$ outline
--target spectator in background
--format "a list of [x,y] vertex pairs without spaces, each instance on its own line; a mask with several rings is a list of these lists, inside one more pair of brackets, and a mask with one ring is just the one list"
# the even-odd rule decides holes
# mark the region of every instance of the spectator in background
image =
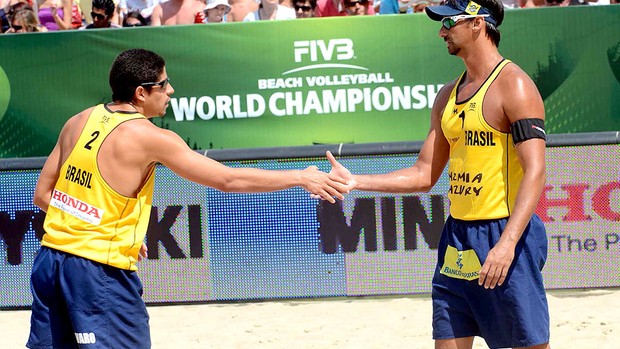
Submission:
[[41,26],[37,16],[33,9],[27,6],[13,13],[10,19],[10,27],[7,33],[15,33],[38,32],[46,32],[48,28]]
[[[317,0],[317,3],[315,11],[315,17],[321,17],[344,16],[350,15],[348,12],[346,7],[342,0]],[[371,15],[375,15],[374,7],[371,1],[367,0],[366,9],[366,14]]]
[[525,1],[522,6],[524,8],[540,7],[544,6],[548,6],[552,7],[557,6],[568,6],[570,1],[571,0],[546,0],[542,3],[538,2],[535,3],[533,0],[525,0]]
[[344,0],[344,7],[346,16],[351,16],[368,15],[369,4],[369,0]]
[[398,14],[406,12],[409,5],[413,3],[414,0],[379,0],[379,15],[392,14]]
[[197,16],[202,16],[205,7],[205,3],[197,0],[170,0],[156,5],[151,16],[151,26],[172,25],[183,25],[194,24]]
[[[77,2],[77,6],[82,16],[82,21],[86,24],[92,24],[93,20],[90,14],[92,7],[92,0],[73,0]],[[116,10],[111,19],[112,22],[120,25],[122,22],[122,18],[117,15]],[[113,0],[116,9],[119,5],[119,0]],[[79,28],[83,25],[81,25],[77,28]]]
[[229,0],[229,5],[231,6],[231,10],[229,12],[226,17],[228,22],[241,22],[246,17],[248,13],[256,11],[260,5],[254,0]]
[[294,10],[295,8],[297,18],[310,18],[315,17],[315,10],[317,2],[316,0],[295,0],[294,5]]
[[346,7],[343,0],[317,0],[317,7],[314,14],[318,17],[346,16],[347,14]]
[[247,14],[243,21],[245,22],[263,20],[275,20],[296,19],[297,17],[294,9],[283,5],[279,4],[279,0],[261,0],[258,9],[255,11]]
[[611,0],[590,0],[586,2],[588,3],[586,4],[591,5],[595,5],[593,6],[602,5],[609,5],[613,3],[613,1]]
[[130,12],[129,12],[124,16],[122,26],[125,27],[132,27],[147,26],[148,24],[146,19],[141,15],[140,11],[132,11]]
[[4,33],[10,28],[10,22],[4,8],[0,8],[0,20],[1,32]]
[[92,9],[90,14],[93,19],[93,23],[87,25],[82,28],[85,29],[94,29],[113,28],[117,28],[121,27],[118,24],[111,21],[113,15],[115,11],[115,6],[113,0],[92,0]]
[[379,14],[383,15],[384,14],[415,13],[424,12],[424,9],[431,4],[437,5],[442,1],[434,0],[429,1],[427,0],[381,0],[379,3]]
[[343,5],[341,0],[317,0],[317,5],[315,11],[315,17],[326,17],[341,16],[345,15]]
[[[522,8],[528,8],[541,7],[546,6],[546,0],[518,0],[519,2],[519,7]],[[550,0],[553,2],[561,2],[564,0]]]
[[227,0],[209,0],[206,6],[205,11],[205,16],[204,23],[219,23],[227,21],[226,16],[228,12],[229,12],[231,8]]
[[[27,2],[23,1],[17,1],[9,0],[6,8],[4,8],[5,14],[5,18],[3,21],[3,32],[6,32],[11,26],[11,18],[19,11],[23,9],[27,9],[34,10]],[[4,28],[5,24],[7,28]],[[5,19],[6,23],[4,23]]]
[[407,13],[416,13],[425,12],[425,8],[428,6],[434,5],[438,5],[441,3],[439,2],[432,3],[429,1],[424,0],[420,0],[413,3],[412,6],[407,9]]
[[117,11],[118,15],[121,20],[131,12],[138,11],[142,17],[146,20],[148,26],[150,22],[150,18],[152,14],[155,7],[159,4],[160,0],[120,0],[117,7]]
[[590,3],[586,0],[547,0],[542,4],[544,5],[539,5],[535,7],[546,6],[558,6],[563,7],[568,6],[589,5]]
[[45,26],[49,31],[66,30],[73,29],[72,24],[72,0],[39,0],[37,4],[39,20],[41,25]]
[[10,27],[10,21],[8,17],[8,14],[10,10],[11,5],[13,4],[14,0],[0,0],[0,21],[1,29],[2,33],[6,32]]

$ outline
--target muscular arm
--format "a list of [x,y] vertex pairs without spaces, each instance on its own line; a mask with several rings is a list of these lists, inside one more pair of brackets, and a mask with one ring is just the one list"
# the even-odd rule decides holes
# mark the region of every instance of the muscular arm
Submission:
[[[533,214],[544,188],[546,178],[545,163],[545,140],[535,138],[524,141],[516,145],[516,149],[524,174],[517,194],[514,208],[499,241],[489,254],[482,269],[479,283],[491,288],[502,284],[514,256],[514,250]],[[527,118],[544,118],[545,111],[542,99],[533,81],[518,67],[514,66],[500,81],[500,89],[505,92],[501,95],[504,112],[510,124],[520,119]]]
[[425,140],[417,160],[411,167],[384,174],[368,175],[353,175],[353,189],[379,192],[400,193],[423,192],[429,191],[435,184],[441,175],[447,163],[449,156],[449,145],[443,134],[441,127],[441,119],[444,107],[446,103],[454,83],[451,83],[444,86],[440,91],[436,99],[431,112],[431,124],[429,132]]
[[178,175],[191,181],[226,192],[270,192],[299,186],[332,202],[334,196],[343,200],[342,192],[347,191],[343,180],[319,171],[316,167],[312,166],[304,170],[274,171],[251,168],[230,168],[216,161],[201,155],[190,149],[180,137],[173,132],[161,129],[147,122],[145,126],[152,129],[143,134],[148,134],[148,148],[144,148],[148,155],[147,161],[158,162],[169,168]]
[[60,161],[60,147],[58,142],[48,157],[41,171],[34,193],[33,203],[43,211],[47,212],[53,189],[59,176],[59,171],[62,164]]

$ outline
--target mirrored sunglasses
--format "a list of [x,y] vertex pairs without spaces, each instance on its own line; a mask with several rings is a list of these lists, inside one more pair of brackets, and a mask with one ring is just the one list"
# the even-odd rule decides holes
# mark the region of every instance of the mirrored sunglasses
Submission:
[[441,20],[442,26],[448,30],[449,30],[453,27],[460,21],[464,19],[470,19],[478,17],[487,17],[490,15],[488,14],[482,14],[478,15],[459,15],[448,17],[446,17]]

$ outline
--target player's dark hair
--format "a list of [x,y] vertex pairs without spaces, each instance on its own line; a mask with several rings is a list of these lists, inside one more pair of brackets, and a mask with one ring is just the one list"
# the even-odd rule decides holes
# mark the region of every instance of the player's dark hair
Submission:
[[485,21],[486,25],[486,34],[496,47],[499,47],[501,37],[498,28],[503,21],[504,17],[504,8],[503,3],[499,0],[476,0],[477,3],[483,7],[489,10],[492,16],[496,20],[496,25],[494,25]]
[[114,13],[115,7],[113,0],[92,0],[92,8],[96,8],[102,10],[104,10],[105,14],[109,17]]
[[[144,83],[152,82],[156,82],[163,72],[165,65],[165,60],[157,54],[151,51],[143,49],[130,49],[119,54],[112,65],[109,76],[109,82],[112,92],[112,100],[115,102],[132,102],[135,90],[139,86]],[[144,88],[152,88],[148,86]]]

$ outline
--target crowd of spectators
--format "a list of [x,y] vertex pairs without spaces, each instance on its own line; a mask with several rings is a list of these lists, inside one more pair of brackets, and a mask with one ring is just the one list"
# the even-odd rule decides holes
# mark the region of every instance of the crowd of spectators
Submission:
[[[273,20],[319,17],[397,14],[422,12],[426,6],[438,4],[441,0],[0,0],[0,17],[3,33],[41,32],[63,30],[131,27],[169,25],[182,25],[244,21]],[[504,0],[505,8],[510,9],[549,6],[596,5],[619,4],[620,0]]]

